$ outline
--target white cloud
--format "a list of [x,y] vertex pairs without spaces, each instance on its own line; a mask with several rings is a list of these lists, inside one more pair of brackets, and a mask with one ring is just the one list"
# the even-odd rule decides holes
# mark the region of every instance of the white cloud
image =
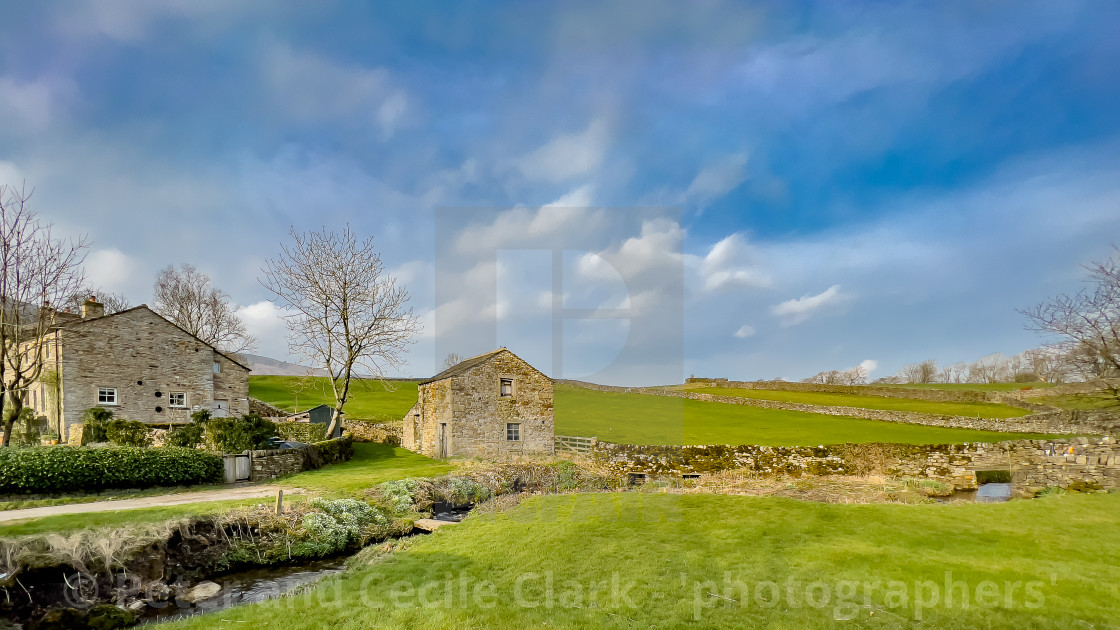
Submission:
[[746,168],[748,156],[744,153],[736,153],[708,165],[697,174],[683,195],[683,202],[694,202],[704,205],[727,194],[743,183],[747,178]]
[[866,359],[859,364],[860,369],[861,368],[869,375],[877,369],[878,365],[878,361],[871,359]]
[[769,286],[771,282],[769,277],[755,261],[760,257],[757,249],[749,245],[739,233],[734,233],[719,241],[709,249],[708,253],[702,258],[689,254],[685,258],[686,264],[700,276],[702,288],[706,291],[714,291]]
[[755,328],[749,325],[745,324],[734,333],[734,337],[739,338],[746,338],[752,336],[757,332]]
[[287,111],[288,115],[297,121],[310,122],[332,121],[341,118],[365,119],[377,125],[383,137],[390,137],[408,111],[408,97],[404,90],[396,86],[388,70],[383,67],[369,68],[338,63],[314,53],[295,50],[283,44],[276,44],[268,48],[263,61],[263,73],[277,104]]
[[137,268],[136,262],[117,248],[93,250],[85,259],[85,268],[88,281],[95,286],[100,286],[111,291],[121,291],[127,289],[132,278],[132,271]]
[[602,210],[586,207],[590,200],[590,187],[584,186],[564,196],[552,203],[536,209],[522,206],[498,213],[489,224],[475,224],[463,229],[456,241],[456,249],[462,253],[492,252],[499,249],[520,249],[551,248],[553,244],[567,242],[567,237],[595,230],[603,226],[605,217]]
[[59,78],[42,78],[28,82],[20,82],[8,77],[0,77],[0,120],[5,121],[0,127],[0,134],[6,135],[39,133],[47,129],[57,118],[61,108],[78,93],[77,86],[72,80]]
[[771,311],[773,315],[780,317],[782,326],[790,326],[806,321],[821,309],[844,301],[848,296],[840,292],[840,285],[833,285],[821,293],[814,295],[806,294],[799,298],[788,300],[772,307]]
[[586,129],[578,133],[567,133],[559,134],[547,143],[524,156],[517,162],[517,168],[528,179],[538,181],[560,182],[591,173],[601,165],[604,159],[609,139],[609,129],[605,119],[600,117],[592,120]]

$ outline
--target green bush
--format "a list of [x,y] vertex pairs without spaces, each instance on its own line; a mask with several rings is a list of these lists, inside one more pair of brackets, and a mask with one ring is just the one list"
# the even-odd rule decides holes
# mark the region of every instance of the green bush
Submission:
[[143,448],[114,446],[99,448],[67,446],[40,447],[21,449],[0,449],[0,494],[46,493],[127,489],[219,482],[223,479],[223,466],[220,456],[202,451],[179,448]]
[[238,453],[248,450],[268,449],[270,438],[276,437],[278,433],[276,424],[255,414],[248,414],[239,419],[231,418],[212,418],[205,422],[205,437],[208,448],[225,453]]
[[201,424],[195,423],[190,424],[174,427],[170,432],[167,438],[167,445],[172,447],[193,448],[197,448],[202,444],[204,428]]
[[312,444],[312,460],[314,467],[330,465],[347,461],[354,455],[353,440],[349,434],[344,434],[341,438],[316,442]]
[[105,424],[105,435],[110,443],[121,446],[144,447],[151,445],[150,427],[145,423],[138,421],[131,421],[123,419],[114,419]]
[[289,422],[279,422],[275,423],[279,434],[286,440],[302,442],[307,444],[324,441],[326,438],[326,431],[327,425],[321,423]]
[[106,433],[106,425],[113,419],[113,411],[100,407],[94,407],[86,410],[83,415],[83,443],[105,442],[109,440]]

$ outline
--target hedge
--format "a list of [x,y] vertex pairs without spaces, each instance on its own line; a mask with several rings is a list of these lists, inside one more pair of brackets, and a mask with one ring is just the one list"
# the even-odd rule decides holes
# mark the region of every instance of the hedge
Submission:
[[326,438],[326,433],[327,425],[322,423],[288,422],[276,422],[276,427],[279,434],[287,440],[301,442],[307,444],[324,441]]
[[188,485],[202,483],[221,482],[224,476],[221,456],[193,449],[168,447],[164,448],[51,446],[19,449],[0,447],[0,494],[12,494],[96,491],[107,489],[139,489],[156,486]]
[[352,457],[354,452],[352,435],[345,433],[339,438],[317,442],[310,445],[309,454],[311,469],[347,461]]

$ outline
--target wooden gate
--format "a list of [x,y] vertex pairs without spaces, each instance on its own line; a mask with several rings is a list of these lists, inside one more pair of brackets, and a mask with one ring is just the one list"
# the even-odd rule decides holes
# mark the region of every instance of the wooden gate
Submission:
[[557,434],[554,438],[554,450],[557,452],[569,452],[583,454],[589,454],[597,441],[596,437],[562,436]]
[[235,483],[241,481],[249,481],[251,474],[251,458],[249,453],[233,454],[223,455],[224,479],[226,483]]

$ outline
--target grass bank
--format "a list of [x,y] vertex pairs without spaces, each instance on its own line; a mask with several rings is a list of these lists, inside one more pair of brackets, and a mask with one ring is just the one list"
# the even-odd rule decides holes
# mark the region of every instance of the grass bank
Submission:
[[[5,537],[86,529],[124,527],[135,524],[151,523],[197,515],[219,512],[240,507],[271,503],[275,499],[265,498],[244,499],[204,502],[156,507],[57,515],[0,524],[0,536]],[[292,497],[293,500],[303,500],[298,497]]]
[[[358,380],[352,382],[351,397],[344,410],[347,417],[358,420],[397,421],[403,417],[417,400],[417,381],[396,381]],[[286,411],[305,410],[321,404],[334,405],[329,382],[325,377],[249,376],[249,395]]]
[[558,383],[555,390],[555,433],[562,435],[596,436],[601,440],[621,443],[642,444],[744,444],[792,446],[864,442],[931,443],[991,442],[1032,437],[1028,434],[995,432],[937,427],[851,418],[643,394],[604,392]]
[[685,390],[700,393],[783,402],[829,406],[843,406],[877,410],[912,412],[945,415],[990,418],[1012,418],[1028,415],[1032,411],[1001,404],[978,402],[950,402],[837,393],[781,390],[747,389],[723,387],[692,387]]
[[409,477],[432,477],[447,474],[453,469],[451,465],[401,448],[383,444],[367,443],[354,443],[354,456],[349,461],[310,471],[302,472],[272,481],[288,487],[299,487],[316,494],[333,496],[352,495],[381,482]]
[[390,555],[362,554],[371,560],[298,595],[167,624],[168,629],[209,628],[221,622],[252,627],[318,628],[415,627],[471,628],[544,626],[572,628],[717,627],[831,628],[848,621],[861,628],[998,628],[1110,627],[1120,613],[1116,587],[1120,579],[1120,495],[1064,496],[1002,504],[864,505],[820,504],[773,498],[617,493],[534,497],[508,512],[476,517],[427,537],[413,539],[407,549]]

